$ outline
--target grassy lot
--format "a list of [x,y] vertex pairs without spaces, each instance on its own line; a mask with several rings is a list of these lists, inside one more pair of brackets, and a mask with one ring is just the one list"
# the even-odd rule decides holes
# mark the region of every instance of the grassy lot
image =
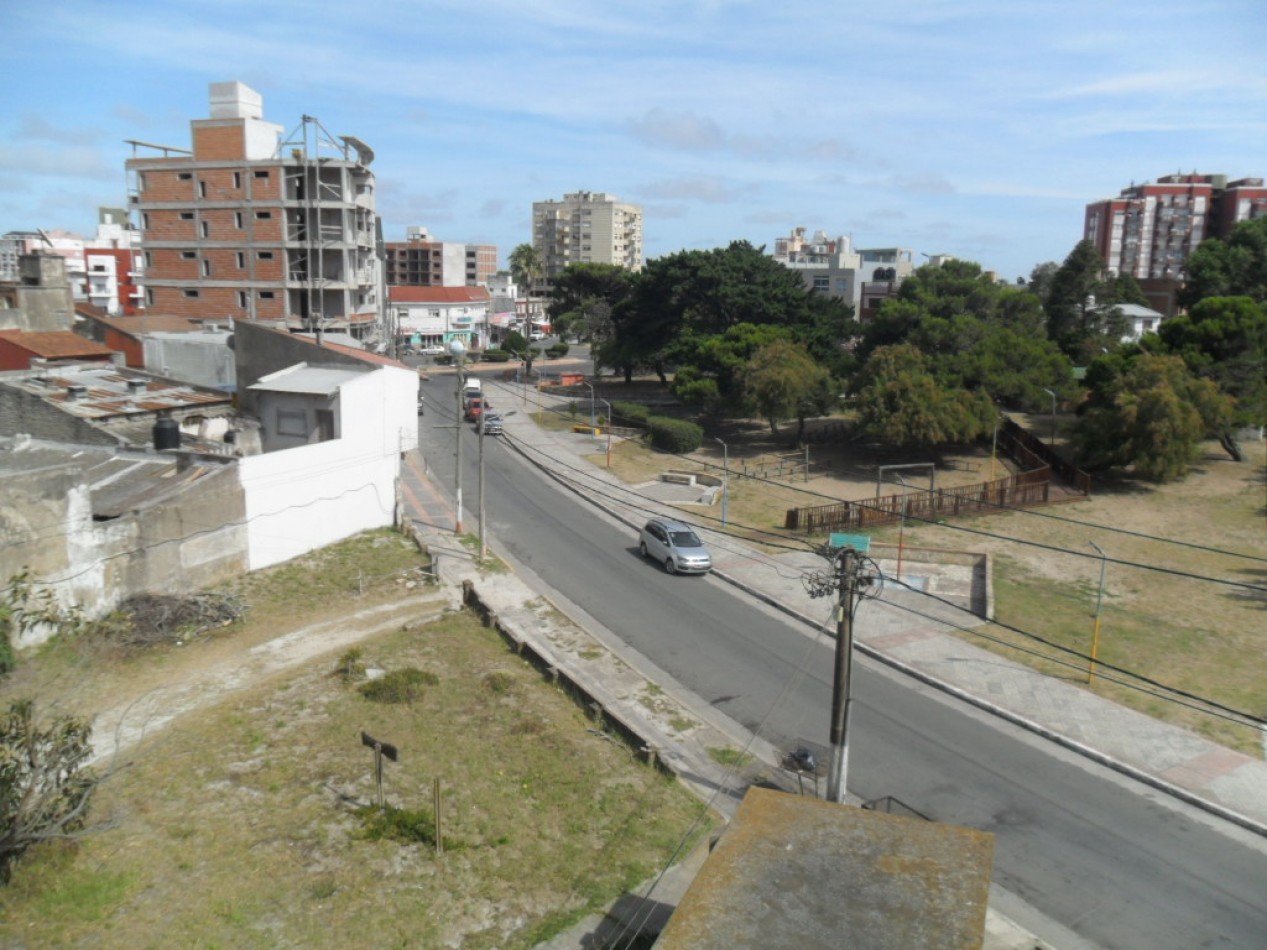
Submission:
[[[231,694],[179,720],[127,754],[131,763],[99,788],[92,815],[114,825],[74,845],[32,851],[0,896],[0,944],[29,947],[312,946],[529,947],[644,881],[667,861],[683,839],[707,833],[700,803],[674,782],[636,761],[627,748],[594,731],[573,702],[509,652],[497,634],[463,611],[426,624],[411,624],[361,642],[360,664],[387,672],[417,668],[431,681],[410,704],[377,704],[334,671],[340,658],[328,656]],[[80,654],[74,670],[85,683],[100,674],[122,683],[132,667],[148,678],[292,628],[297,614],[339,616],[349,597],[392,596],[399,557],[416,567],[419,559],[390,534],[380,533],[246,579],[241,588],[255,608],[246,623],[201,641],[130,657]],[[400,762],[384,764],[387,804],[418,813],[426,841],[370,840],[356,808],[374,801],[373,753],[360,743],[361,730],[400,747]],[[435,853],[431,822],[433,782],[440,780],[444,853]]]
[[[905,544],[937,549],[989,552],[993,557],[997,623],[963,635],[970,641],[1090,689],[1153,716],[1182,725],[1247,754],[1263,756],[1263,733],[1211,711],[1202,703],[1158,696],[1151,688],[1113,673],[1111,665],[1260,718],[1267,715],[1267,598],[1241,585],[1267,586],[1267,449],[1262,442],[1245,443],[1246,462],[1234,463],[1212,442],[1187,480],[1160,486],[1124,478],[1097,479],[1091,498],[1029,512],[1003,512],[950,524],[907,523]],[[926,459],[877,453],[863,443],[811,447],[812,480],[732,478],[729,506],[730,532],[756,542],[781,533],[786,508],[820,503],[804,490],[850,500],[874,497],[876,465]],[[666,457],[636,442],[621,442],[612,453],[612,470],[631,485],[652,479],[668,468],[719,471],[721,448],[708,442],[689,459]],[[991,469],[989,444],[942,455],[936,475],[939,488],[983,480]],[[726,431],[732,474],[746,460],[768,458],[781,449],[761,425],[730,424]],[[1091,653],[1101,560],[1091,541],[1107,553],[1097,674],[1088,685],[1089,663],[1037,642],[1035,636],[1087,656]],[[720,510],[683,507],[686,520],[720,527]],[[876,542],[897,542],[897,526],[871,531]],[[1042,416],[1030,422],[1045,437],[1050,430],[1050,420]],[[1069,419],[1058,419],[1057,442],[1068,432]],[[603,454],[589,459],[603,465]]]

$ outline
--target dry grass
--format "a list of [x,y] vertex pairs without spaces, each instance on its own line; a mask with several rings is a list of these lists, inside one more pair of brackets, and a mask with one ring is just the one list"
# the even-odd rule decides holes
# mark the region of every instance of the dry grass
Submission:
[[[498,636],[465,612],[361,641],[361,663],[390,671],[413,666],[437,678],[410,706],[372,703],[335,672],[339,657],[329,655],[184,716],[129,753],[132,764],[100,788],[93,818],[112,817],[117,825],[72,847],[32,851],[0,898],[0,944],[35,948],[84,944],[111,947],[226,946],[399,946],[529,947],[646,879],[693,829],[703,807],[682,788],[635,760],[627,748],[594,731],[572,701],[512,655]],[[366,571],[375,551],[394,563],[397,538],[385,534],[247,578],[242,586],[258,609],[246,625],[184,648],[101,658],[78,654],[72,664],[82,683],[101,679],[129,689],[129,671],[139,683],[158,681],[291,628],[298,618],[331,617],[346,611],[349,554]],[[430,813],[433,780],[441,781],[443,830],[452,847],[439,856],[426,845],[364,840],[353,806],[374,801],[373,754],[358,740],[362,730],[400,747],[400,763],[384,763],[387,803]],[[69,660],[58,656],[51,686],[70,689]],[[27,661],[28,685],[39,680],[34,659]],[[375,595],[390,597],[394,582]]]

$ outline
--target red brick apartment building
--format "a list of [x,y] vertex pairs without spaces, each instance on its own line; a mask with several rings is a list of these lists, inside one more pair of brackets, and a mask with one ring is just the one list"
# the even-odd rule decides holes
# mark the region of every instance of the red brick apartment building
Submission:
[[487,286],[489,279],[497,273],[497,249],[495,245],[473,245],[432,240],[424,227],[409,227],[407,231],[407,241],[388,241],[384,244],[386,281],[389,286],[427,286],[434,287]]
[[261,95],[239,82],[210,85],[210,118],[191,120],[192,150],[133,141],[134,157],[127,161],[132,216],[141,236],[147,309],[152,313],[216,320],[256,320],[280,323],[292,329],[344,330],[360,337],[372,336],[379,326],[383,302],[380,222],[376,213],[372,150],[352,136],[330,137],[315,119],[304,116],[301,140],[283,141],[283,127],[263,120]]
[[1163,176],[1154,183],[1134,184],[1122,191],[1119,196],[1086,205],[1083,238],[1093,241],[1102,259],[1114,273],[1133,275],[1147,293],[1154,308],[1169,316],[1173,311],[1173,290],[1184,280],[1187,257],[1207,237],[1226,238],[1238,223],[1267,215],[1267,189],[1262,178],[1245,178],[1229,182],[1226,175],[1202,175],[1194,173]]

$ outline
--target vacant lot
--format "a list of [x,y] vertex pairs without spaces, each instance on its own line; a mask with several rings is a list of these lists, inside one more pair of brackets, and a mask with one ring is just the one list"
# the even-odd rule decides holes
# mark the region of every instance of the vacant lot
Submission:
[[[635,761],[627,748],[594,731],[572,702],[509,652],[498,636],[463,611],[426,623],[409,622],[360,642],[360,664],[389,673],[412,667],[426,674],[420,695],[407,705],[371,702],[358,689],[364,678],[335,675],[339,655],[329,654],[231,692],[181,717],[125,752],[127,764],[99,789],[93,816],[114,825],[71,848],[34,851],[0,895],[0,943],[12,946],[291,946],[528,947],[648,878],[684,840],[707,832],[701,805],[674,782]],[[6,699],[41,681],[43,707],[78,708],[73,681],[101,702],[103,680],[135,697],[169,682],[292,629],[402,598],[402,579],[412,577],[420,558],[398,539],[382,533],[351,542],[353,569],[342,546],[248,579],[242,590],[257,608],[246,624],[205,638],[136,655],[62,646],[28,662],[3,692]],[[431,816],[434,782],[440,782],[443,854],[426,841],[370,840],[356,808],[374,802],[373,753],[360,742],[361,730],[400,747],[400,761],[384,763],[387,804]]]

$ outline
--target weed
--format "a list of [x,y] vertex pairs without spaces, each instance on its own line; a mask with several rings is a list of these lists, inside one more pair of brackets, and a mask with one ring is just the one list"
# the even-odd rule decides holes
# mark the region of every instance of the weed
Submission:
[[749,753],[743,752],[728,748],[708,748],[709,755],[718,763],[728,768],[736,768],[741,767],[751,761],[752,757]]
[[483,677],[483,685],[487,690],[495,695],[505,695],[511,690],[513,683],[512,677],[508,673],[494,671],[487,674]]
[[363,649],[355,647],[348,650],[341,655],[336,665],[334,673],[346,684],[364,677],[366,669],[363,659]]
[[380,678],[362,684],[359,689],[362,695],[370,701],[387,704],[411,704],[423,695],[424,687],[437,685],[439,681],[435,674],[412,667],[408,667],[392,671]]

